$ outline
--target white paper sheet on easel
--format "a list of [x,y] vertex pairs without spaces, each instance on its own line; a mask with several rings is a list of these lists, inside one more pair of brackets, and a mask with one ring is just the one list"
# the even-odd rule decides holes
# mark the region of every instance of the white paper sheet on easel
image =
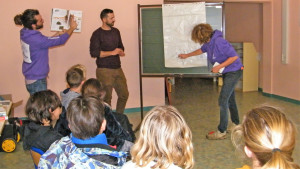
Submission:
[[165,4],[162,6],[163,16],[163,25],[164,43],[165,63],[165,67],[176,67],[181,68],[192,67],[196,67],[207,66],[207,58],[206,54],[190,57],[186,59],[181,59],[177,56],[182,53],[188,53],[200,48],[200,44],[196,43],[191,40],[191,33],[194,26],[201,23],[206,23],[205,2],[199,2],[197,3],[192,3],[170,4]]

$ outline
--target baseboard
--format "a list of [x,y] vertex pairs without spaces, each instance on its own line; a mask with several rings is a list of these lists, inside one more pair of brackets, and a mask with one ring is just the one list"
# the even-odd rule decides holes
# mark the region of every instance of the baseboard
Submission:
[[[141,108],[139,107],[135,107],[137,108],[129,108],[124,110],[124,113],[128,113],[126,114],[130,113],[141,112]],[[143,111],[145,112],[149,111],[156,106],[146,106],[148,107],[143,107]],[[28,120],[28,118],[26,117],[19,117],[19,119],[24,120]],[[115,111],[114,109],[113,111]]]
[[[141,108],[139,107],[135,107],[137,108],[128,108],[124,110],[124,113],[130,113],[141,112]],[[152,108],[156,106],[149,106],[147,107],[143,107],[143,111],[148,111],[152,109]],[[113,111],[115,111],[114,109]]]
[[28,117],[17,117],[21,120],[29,120]]
[[271,94],[263,92],[263,90],[261,90],[261,91],[263,95],[264,96],[265,96],[269,97],[274,98],[288,102],[300,105],[300,100],[297,100],[281,96],[273,94]]

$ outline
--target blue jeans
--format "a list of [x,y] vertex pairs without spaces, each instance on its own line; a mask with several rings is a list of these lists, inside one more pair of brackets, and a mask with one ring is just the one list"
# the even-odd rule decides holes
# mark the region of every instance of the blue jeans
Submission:
[[234,72],[230,72],[223,74],[223,84],[219,97],[220,115],[220,122],[218,128],[219,131],[223,133],[223,132],[227,130],[228,120],[228,109],[229,109],[231,120],[234,124],[239,124],[239,118],[238,111],[235,99],[235,86],[242,75],[242,70],[239,70]]
[[46,77],[45,79],[41,79],[37,80],[33,83],[29,84],[26,84],[27,91],[31,94],[29,95],[32,95],[37,92],[47,90],[47,82]]

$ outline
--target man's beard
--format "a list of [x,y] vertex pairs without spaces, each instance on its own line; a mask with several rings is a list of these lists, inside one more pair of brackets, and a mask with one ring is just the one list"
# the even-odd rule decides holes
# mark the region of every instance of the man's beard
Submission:
[[42,29],[43,27],[43,25],[36,25],[36,29],[39,30],[37,29]]
[[109,27],[113,27],[114,26],[114,22],[110,23],[106,23]]

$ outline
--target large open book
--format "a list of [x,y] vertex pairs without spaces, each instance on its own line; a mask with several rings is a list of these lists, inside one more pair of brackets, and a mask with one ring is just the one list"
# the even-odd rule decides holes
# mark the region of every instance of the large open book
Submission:
[[82,11],[70,10],[55,8],[52,9],[51,22],[51,31],[60,31],[64,29],[69,29],[69,21],[70,15],[74,15],[74,18],[78,25],[74,32],[81,32],[82,13]]

